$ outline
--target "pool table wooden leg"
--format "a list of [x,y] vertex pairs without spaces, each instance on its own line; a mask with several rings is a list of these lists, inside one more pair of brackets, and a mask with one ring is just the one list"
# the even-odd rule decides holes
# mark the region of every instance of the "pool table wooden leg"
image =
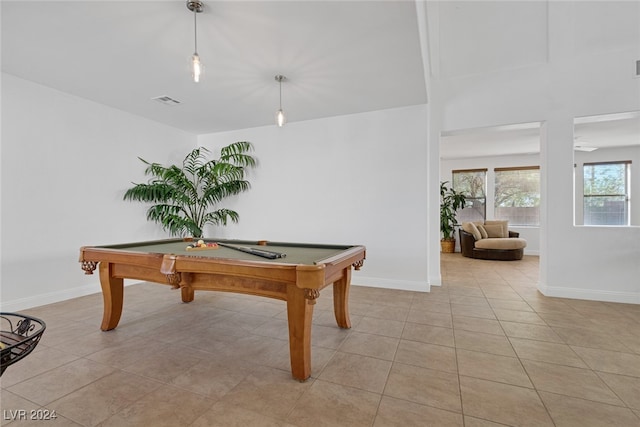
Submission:
[[345,268],[345,270],[342,278],[334,283],[333,286],[334,311],[336,320],[339,327],[344,328],[351,328],[348,306],[349,295],[351,276],[351,267]]
[[186,303],[191,302],[194,300],[194,289],[189,286],[184,286],[186,287],[181,287],[181,294],[182,302]]
[[305,298],[305,290],[294,286],[288,286],[287,291],[287,306],[290,350],[291,368],[293,377],[301,381],[308,379],[311,373],[311,329],[314,300]]
[[101,262],[99,265],[99,274],[103,297],[104,308],[101,329],[107,331],[116,328],[121,317],[123,304],[123,278],[112,277],[112,264]]

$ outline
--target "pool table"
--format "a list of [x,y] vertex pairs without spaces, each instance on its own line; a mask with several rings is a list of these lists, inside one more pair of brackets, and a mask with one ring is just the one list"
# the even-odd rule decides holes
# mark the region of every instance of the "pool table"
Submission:
[[[213,290],[249,294],[284,300],[287,304],[291,368],[293,377],[301,381],[307,380],[311,373],[311,330],[313,307],[323,288],[333,284],[334,311],[338,327],[350,328],[348,301],[352,267],[359,271],[365,259],[365,246],[312,244],[259,241],[216,239],[206,240],[220,244],[216,249],[187,250],[193,239],[172,239],[102,246],[85,246],[80,249],[80,262],[85,274],[92,274],[98,265],[104,305],[104,311],[101,329],[105,331],[116,328],[121,317],[124,293],[123,279],[134,279],[170,285],[181,290],[182,301],[186,303],[193,301],[195,290]],[[271,260],[236,248],[271,252],[282,256]]]

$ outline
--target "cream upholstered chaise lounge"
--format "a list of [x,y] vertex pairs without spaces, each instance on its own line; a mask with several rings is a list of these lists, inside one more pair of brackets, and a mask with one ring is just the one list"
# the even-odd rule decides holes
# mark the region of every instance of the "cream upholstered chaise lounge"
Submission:
[[508,230],[508,221],[504,220],[488,220],[484,222],[463,222],[459,231],[461,252],[463,256],[472,258],[494,260],[518,260],[522,259],[526,245],[526,240],[518,237],[520,233]]

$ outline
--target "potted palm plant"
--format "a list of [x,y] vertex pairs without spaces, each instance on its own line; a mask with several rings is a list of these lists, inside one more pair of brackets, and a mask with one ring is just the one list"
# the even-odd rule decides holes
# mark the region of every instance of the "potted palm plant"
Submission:
[[440,183],[440,220],[441,242],[441,251],[445,253],[453,253],[455,250],[455,227],[457,224],[456,215],[458,210],[464,208],[466,203],[466,197],[461,193],[457,192],[451,187],[447,187],[448,180]]
[[239,216],[237,212],[224,208],[213,209],[219,202],[228,197],[246,191],[250,188],[250,183],[244,179],[245,168],[256,166],[256,159],[247,153],[253,148],[250,142],[240,141],[222,148],[219,159],[207,160],[208,151],[204,146],[192,150],[184,159],[181,167],[176,165],[166,166],[140,159],[147,167],[144,174],[150,176],[149,182],[136,184],[125,192],[124,200],[144,202],[153,204],[147,211],[147,219],[160,224],[164,230],[175,236],[202,237],[204,226],[208,224],[219,225],[226,225],[228,221],[238,222]]

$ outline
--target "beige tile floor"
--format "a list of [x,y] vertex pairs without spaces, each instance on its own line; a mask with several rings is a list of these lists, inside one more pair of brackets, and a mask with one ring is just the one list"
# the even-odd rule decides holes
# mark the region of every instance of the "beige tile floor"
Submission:
[[[191,304],[181,304],[179,293],[164,286],[143,283],[126,288],[124,315],[116,331],[100,332],[101,296],[97,294],[25,311],[46,320],[48,328],[36,352],[9,368],[2,377],[2,426],[34,425],[85,426],[474,426],[640,426],[640,306],[553,298],[537,293],[538,259],[530,256],[518,262],[473,261],[454,254],[442,256],[443,286],[427,294],[352,286],[350,307],[353,329],[337,329],[332,312],[331,292],[322,292],[314,313],[312,378],[303,384],[290,378],[285,307],[284,302],[232,294],[200,292]],[[16,410],[32,411],[41,408],[56,412],[56,421],[11,421]]]

